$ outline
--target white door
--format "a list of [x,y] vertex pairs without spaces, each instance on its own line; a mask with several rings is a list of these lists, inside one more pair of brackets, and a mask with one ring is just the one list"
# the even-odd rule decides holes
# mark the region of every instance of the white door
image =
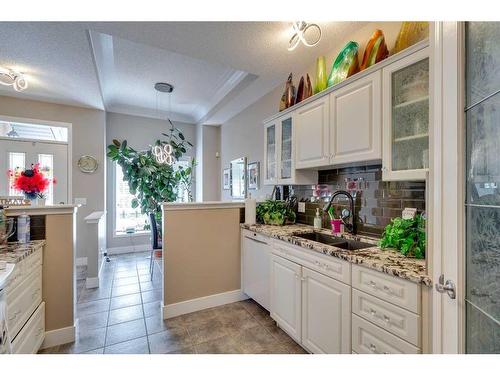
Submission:
[[257,234],[244,232],[243,236],[242,245],[243,277],[243,292],[253,299],[266,309],[269,310],[270,266],[269,268],[271,247],[265,241],[263,237]]
[[[57,184],[51,184],[47,193],[47,204],[68,203],[68,158],[67,154],[68,148],[68,144],[34,141],[0,139],[0,166],[3,172],[13,168],[18,167],[22,169],[30,168],[32,164],[40,163],[42,169],[46,169],[45,172],[50,179],[55,178]],[[0,178],[0,196],[17,195],[22,195],[22,193],[11,190],[11,182],[6,174],[2,174],[2,178]]]
[[279,326],[299,343],[301,339],[301,266],[278,256],[271,255],[271,317],[276,321]]
[[382,128],[381,71],[377,71],[330,94],[330,151],[332,155],[331,164],[337,164],[360,161],[382,159]]
[[304,267],[302,270],[302,276],[304,280],[302,290],[302,345],[313,353],[334,354],[347,354],[351,352],[351,326],[350,322],[351,314],[351,288],[347,285]]
[[294,112],[295,146],[295,167],[299,169],[304,168],[318,167],[328,165],[330,160],[329,139],[329,106],[328,95],[313,102],[298,109]]

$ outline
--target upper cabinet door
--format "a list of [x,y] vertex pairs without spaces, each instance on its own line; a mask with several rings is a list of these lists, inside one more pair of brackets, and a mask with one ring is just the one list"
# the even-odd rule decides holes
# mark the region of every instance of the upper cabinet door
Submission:
[[268,185],[272,185],[277,183],[277,170],[278,162],[277,157],[278,147],[277,143],[278,135],[278,128],[275,122],[265,124],[264,129],[264,184]]
[[339,89],[330,94],[330,140],[331,164],[337,164],[353,162],[374,160],[382,158],[382,113],[381,72],[377,71],[369,75]]
[[425,48],[384,68],[383,73],[383,180],[425,180],[429,165],[429,115],[430,111],[429,88],[429,49]]
[[278,175],[279,173],[278,182],[281,184],[293,183],[293,173],[294,169],[293,160],[293,133],[292,114],[291,114],[279,120],[280,127],[279,136],[279,156]]
[[329,164],[330,160],[329,139],[329,108],[328,95],[316,100],[296,110],[295,115],[295,166],[297,169],[304,168],[321,167]]

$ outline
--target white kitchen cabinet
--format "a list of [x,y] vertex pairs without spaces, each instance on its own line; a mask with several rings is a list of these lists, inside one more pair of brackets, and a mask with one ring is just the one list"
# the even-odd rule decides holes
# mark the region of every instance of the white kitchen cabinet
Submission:
[[275,255],[271,255],[271,281],[270,285],[271,301],[271,316],[282,329],[298,342],[301,343],[301,287],[301,266],[297,264]]
[[270,257],[271,249],[269,237],[264,236],[247,230],[243,230],[241,243],[242,253],[242,286],[243,292],[269,311],[270,298],[269,294],[270,276]]
[[277,122],[273,121],[265,124],[264,127],[264,170],[264,185],[272,185],[277,183],[277,169],[278,165],[277,160]]
[[431,103],[429,93],[429,49],[428,47],[386,66],[383,70],[383,168],[383,180],[425,180],[429,165],[429,116]]
[[295,132],[296,128],[294,124],[295,119],[293,111],[292,113],[265,124],[265,149],[264,162],[265,166],[264,179],[264,184],[269,185],[316,184],[318,180],[318,176],[317,171],[309,170],[296,170],[294,153],[296,136]]
[[350,321],[351,315],[351,290],[350,286],[311,270],[302,267],[302,345],[313,353],[340,353],[347,354],[351,352],[351,339],[350,341],[351,329]]
[[325,96],[299,108],[294,112],[295,124],[295,162],[296,168],[311,168],[325,166],[330,163],[330,147],[329,136],[330,132],[329,117],[329,101],[328,96]]
[[352,162],[378,160],[382,159],[382,110],[381,71],[376,71],[333,92],[329,96],[330,103],[329,107],[330,145],[330,164],[335,165]]

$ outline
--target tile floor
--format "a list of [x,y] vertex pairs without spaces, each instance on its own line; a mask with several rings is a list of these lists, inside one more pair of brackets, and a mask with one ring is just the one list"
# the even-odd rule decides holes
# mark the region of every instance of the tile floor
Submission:
[[165,320],[161,316],[161,274],[156,268],[154,281],[150,281],[148,252],[111,256],[111,262],[105,264],[100,287],[95,289],[84,289],[85,268],[79,268],[77,274],[77,305],[76,309],[77,325],[75,342],[42,350],[43,354],[83,353],[90,354],[152,354],[169,353],[173,354],[186,353],[212,354],[225,353],[264,353],[287,354],[304,353],[306,352],[278,327],[270,317],[268,312],[252,300],[242,301]]

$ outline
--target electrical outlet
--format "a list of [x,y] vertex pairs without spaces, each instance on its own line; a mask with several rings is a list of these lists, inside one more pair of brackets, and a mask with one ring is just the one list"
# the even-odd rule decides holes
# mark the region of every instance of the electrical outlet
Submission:
[[298,212],[301,213],[305,213],[305,202],[298,202]]
[[85,206],[87,203],[87,198],[75,198],[74,200],[74,204]]

